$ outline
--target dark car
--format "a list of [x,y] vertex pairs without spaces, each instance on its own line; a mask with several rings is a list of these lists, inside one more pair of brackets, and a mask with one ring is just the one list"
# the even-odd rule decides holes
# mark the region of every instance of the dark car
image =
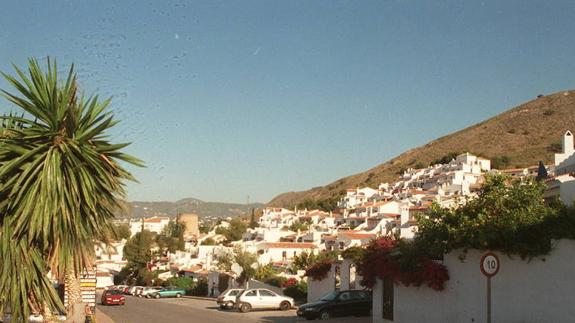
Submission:
[[371,291],[365,290],[346,290],[344,291],[335,291],[325,295],[319,301],[302,305],[297,311],[297,315],[310,320],[318,318],[323,319],[328,319],[332,317],[343,316],[358,316],[369,315],[372,308],[372,298]]
[[125,303],[125,297],[120,290],[114,290],[108,289],[110,290],[105,290],[102,295],[101,300],[102,305],[124,305]]

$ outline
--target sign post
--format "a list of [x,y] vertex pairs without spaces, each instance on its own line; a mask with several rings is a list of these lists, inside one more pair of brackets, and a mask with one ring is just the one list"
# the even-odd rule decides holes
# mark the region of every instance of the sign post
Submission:
[[487,298],[487,323],[491,323],[491,277],[495,276],[499,270],[500,264],[498,257],[492,252],[486,252],[481,258],[480,265],[480,269],[483,274],[487,277],[487,290],[486,294]]

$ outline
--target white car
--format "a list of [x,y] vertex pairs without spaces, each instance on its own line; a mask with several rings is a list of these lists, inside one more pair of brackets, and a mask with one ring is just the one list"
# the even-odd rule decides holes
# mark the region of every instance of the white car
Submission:
[[284,311],[289,309],[293,306],[294,302],[293,298],[280,295],[268,289],[248,289],[241,293],[236,299],[236,305],[242,313],[248,312],[252,309],[279,309]]
[[236,298],[240,293],[244,291],[244,289],[228,289],[223,292],[217,297],[217,303],[222,309],[229,308],[233,308],[235,304],[236,300]]
[[150,298],[149,296],[150,294],[161,290],[164,287],[158,286],[154,286],[152,287],[144,287],[142,291],[142,292],[137,296]]
[[136,295],[136,290],[138,287],[142,287],[140,286],[131,286],[128,290],[128,292],[126,292],[130,295]]

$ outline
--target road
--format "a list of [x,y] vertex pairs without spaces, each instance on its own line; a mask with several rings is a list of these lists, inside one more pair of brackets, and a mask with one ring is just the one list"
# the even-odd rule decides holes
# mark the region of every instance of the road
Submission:
[[122,306],[104,306],[97,304],[98,308],[117,323],[161,323],[165,322],[176,323],[204,322],[225,323],[260,322],[289,323],[300,321],[296,316],[295,310],[281,311],[254,311],[247,313],[242,313],[236,310],[221,310],[214,301],[197,299],[183,298],[148,299],[129,296],[126,296],[126,305]]
[[[268,310],[264,311],[252,311],[248,313],[242,313],[236,310],[223,310],[218,307],[214,300],[210,300],[183,298],[150,299],[126,296],[126,305],[122,306],[103,306],[98,303],[98,309],[106,314],[116,323],[195,323],[211,322],[218,323],[239,323],[250,322],[273,323],[283,323],[306,322],[306,320],[297,317],[294,309],[286,311],[281,311],[277,310],[273,311]],[[344,318],[331,319],[323,322],[330,323],[364,323],[371,322],[371,317],[342,317]]]

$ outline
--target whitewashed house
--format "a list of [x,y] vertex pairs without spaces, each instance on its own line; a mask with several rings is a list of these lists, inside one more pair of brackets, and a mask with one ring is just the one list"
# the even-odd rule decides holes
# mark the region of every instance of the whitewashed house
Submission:
[[304,252],[311,253],[315,253],[318,248],[315,243],[304,243],[282,242],[263,242],[256,245],[258,258],[258,263],[262,264],[273,263],[288,263],[296,256]]

